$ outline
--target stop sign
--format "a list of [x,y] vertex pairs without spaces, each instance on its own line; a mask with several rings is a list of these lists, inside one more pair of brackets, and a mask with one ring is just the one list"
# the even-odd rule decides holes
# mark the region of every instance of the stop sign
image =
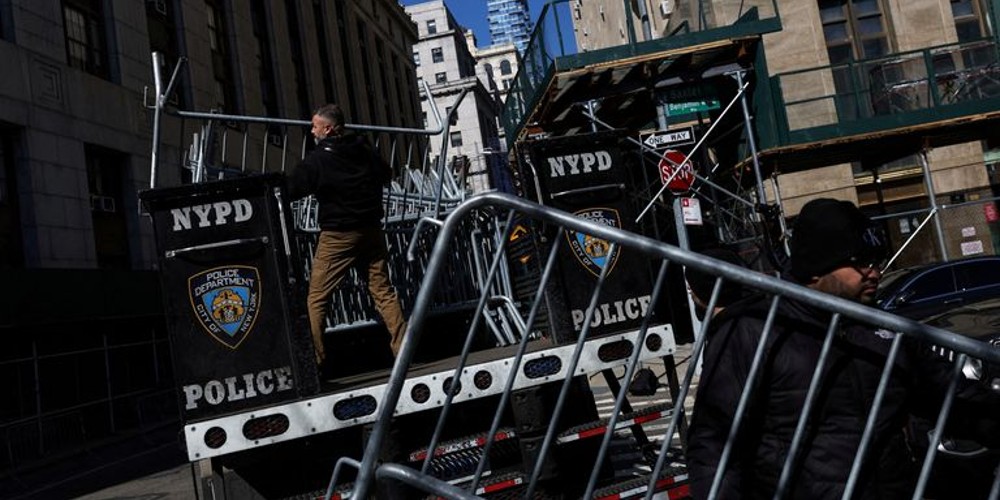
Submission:
[[[684,153],[671,149],[664,151],[663,156],[659,162],[659,169],[662,182],[666,184],[668,189],[675,192],[684,192],[689,191],[694,180],[694,175],[693,166]],[[680,167],[680,170],[675,176],[673,172]]]

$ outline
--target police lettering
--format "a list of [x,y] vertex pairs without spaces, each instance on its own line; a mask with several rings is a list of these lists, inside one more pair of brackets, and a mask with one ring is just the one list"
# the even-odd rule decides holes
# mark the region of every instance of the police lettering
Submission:
[[[647,295],[639,297],[621,300],[610,303],[599,304],[595,310],[591,323],[591,327],[611,325],[625,321],[639,319],[647,313],[651,300],[651,296]],[[586,310],[575,309],[571,311],[575,331],[581,331],[585,318]]]
[[199,228],[222,225],[232,222],[238,223],[249,220],[253,215],[253,209],[251,204],[246,198],[229,201],[223,201],[207,204],[171,209],[171,214],[173,218],[173,231],[188,230],[192,228],[192,215]]
[[603,151],[581,153],[547,158],[550,169],[550,177],[560,177],[568,175],[577,175],[583,173],[592,173],[595,169],[598,171],[605,171],[610,169],[612,162],[610,153]]
[[221,404],[289,390],[293,388],[293,380],[290,366],[285,366],[226,378],[222,380],[211,380],[204,384],[192,384],[182,387],[185,395],[185,410],[197,410],[202,400],[213,406]]

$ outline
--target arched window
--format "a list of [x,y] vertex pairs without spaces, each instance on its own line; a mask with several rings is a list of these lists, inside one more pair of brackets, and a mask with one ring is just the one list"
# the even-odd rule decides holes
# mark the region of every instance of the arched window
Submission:
[[502,75],[508,75],[512,73],[512,68],[510,62],[505,59],[501,61],[500,66],[500,70]]
[[493,78],[493,68],[491,64],[487,63],[485,64],[484,65],[484,71],[487,76],[491,79]]

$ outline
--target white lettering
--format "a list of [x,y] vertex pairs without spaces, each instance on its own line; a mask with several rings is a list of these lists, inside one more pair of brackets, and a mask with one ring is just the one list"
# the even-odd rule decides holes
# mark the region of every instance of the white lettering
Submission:
[[171,209],[171,214],[174,220],[173,231],[179,231],[183,229],[191,229],[191,223],[190,214],[191,206],[178,209]]
[[256,373],[249,373],[228,377],[221,380],[210,380],[202,384],[192,384],[182,387],[185,397],[185,410],[195,410],[199,408],[199,402],[204,401],[213,406],[235,401],[239,401],[273,393],[294,389],[294,377],[290,366],[263,370]]
[[274,371],[277,377],[277,390],[280,391],[291,389],[293,381],[290,370],[290,367],[284,367],[280,368],[276,368]]
[[[619,317],[611,315],[610,307],[612,304],[605,303],[600,305],[601,316],[606,324],[612,324],[616,323],[620,321]],[[597,326],[596,324],[592,326]]]
[[547,159],[550,167],[550,177],[558,177],[566,175],[565,170],[563,163],[563,157],[553,157]]
[[571,174],[576,175],[580,173],[580,171],[577,167],[579,160],[579,155],[573,155],[567,156],[565,158],[566,163],[569,165]]
[[637,309],[638,305],[638,301],[633,298],[625,301],[625,305],[626,311],[627,316],[631,318],[636,318],[639,313]]
[[209,216],[211,205],[197,205],[190,208],[195,212],[199,220],[198,227],[207,227],[210,225]]
[[651,301],[651,296],[647,295],[646,296],[642,296],[638,298],[641,308],[640,316],[645,316],[649,309]]
[[227,202],[217,202],[212,205],[216,213],[215,224],[218,225],[222,225],[226,223],[226,217],[232,213],[233,209],[231,204]]
[[227,390],[227,401],[235,401],[244,399],[245,393],[243,389],[236,387],[236,383],[237,377],[228,377],[225,379]]
[[606,151],[596,151],[595,154],[597,158],[598,162],[598,171],[605,171],[611,169],[611,155]]
[[243,222],[249,220],[253,214],[252,206],[248,200],[244,199],[237,199],[232,202],[235,210],[235,217],[234,222]]
[[[629,320],[635,320],[643,317],[648,313],[651,300],[651,295],[644,296],[600,304],[596,308],[589,326],[596,327],[616,324]],[[579,309],[572,309],[571,314],[574,330],[581,331],[586,318],[585,310]]]
[[224,225],[230,222],[245,222],[253,217],[253,205],[246,199],[236,199],[238,200],[216,202],[211,204],[194,205],[189,207],[170,209],[173,220],[172,231],[188,230],[192,228],[192,211],[197,218],[199,229],[215,225]]
[[257,394],[253,383],[254,379],[254,375],[251,373],[249,374],[243,374],[243,380],[245,385],[247,389],[246,398],[254,398]]
[[185,392],[186,400],[185,410],[192,410],[197,408],[197,401],[203,397],[203,388],[199,385],[195,384],[184,386],[183,391]]
[[606,151],[596,151],[546,158],[550,168],[550,177],[560,177],[568,175],[577,175],[583,173],[591,173],[595,171],[605,171],[611,169],[612,165],[612,157],[610,153]]
[[266,370],[257,374],[256,383],[258,391],[262,394],[269,394],[274,391],[273,378],[273,374],[271,370]]
[[205,385],[205,398],[208,403],[213,405],[217,405],[224,401],[226,397],[225,390],[222,383],[216,380],[212,380]]

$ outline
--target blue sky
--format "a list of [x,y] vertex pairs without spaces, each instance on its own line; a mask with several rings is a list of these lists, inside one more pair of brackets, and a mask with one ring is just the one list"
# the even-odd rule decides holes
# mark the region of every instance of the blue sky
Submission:
[[[490,41],[488,25],[486,18],[487,6],[487,0],[445,0],[445,3],[457,21],[464,26],[473,30],[476,36],[477,44],[481,47],[488,45]],[[535,21],[548,0],[529,0],[529,12],[533,22]],[[427,0],[399,0],[403,6],[421,3]]]

